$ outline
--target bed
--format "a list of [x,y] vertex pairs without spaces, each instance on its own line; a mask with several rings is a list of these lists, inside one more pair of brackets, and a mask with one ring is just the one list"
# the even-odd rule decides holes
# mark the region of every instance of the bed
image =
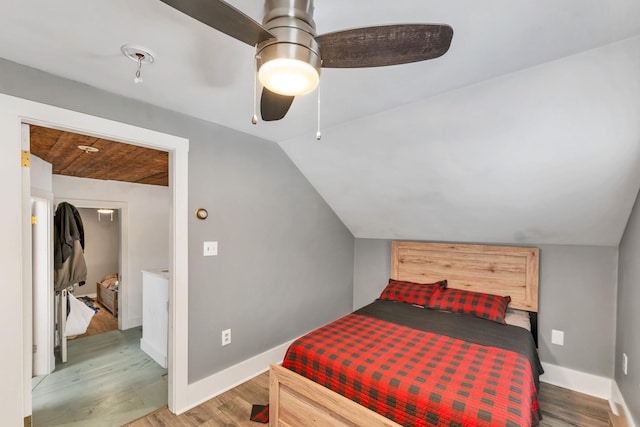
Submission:
[[[474,316],[420,307],[396,301],[379,300],[296,340],[289,349],[282,366],[274,364],[270,370],[270,426],[316,426],[491,425],[524,426],[536,425],[540,418],[537,396],[538,376],[542,373],[532,333],[521,328]],[[492,299],[505,301],[510,298],[510,308],[536,313],[538,308],[538,270],[539,250],[535,248],[407,242],[392,242],[391,280],[439,285],[443,295],[472,291],[492,295]],[[447,280],[446,288],[439,284],[443,279]]]

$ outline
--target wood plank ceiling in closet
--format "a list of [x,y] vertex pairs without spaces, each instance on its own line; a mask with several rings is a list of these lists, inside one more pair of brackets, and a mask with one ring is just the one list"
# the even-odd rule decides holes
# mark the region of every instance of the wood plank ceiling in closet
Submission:
[[[53,174],[105,180],[111,180],[145,184],[168,186],[168,156],[167,152],[75,133],[32,125],[30,125],[30,153],[52,164]],[[88,152],[81,150],[77,146],[86,146],[96,148],[99,152]]]

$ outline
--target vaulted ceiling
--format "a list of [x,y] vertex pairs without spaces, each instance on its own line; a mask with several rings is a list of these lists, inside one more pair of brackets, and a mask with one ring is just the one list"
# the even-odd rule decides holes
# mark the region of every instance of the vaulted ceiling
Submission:
[[[399,0],[382,4],[363,0],[316,0],[315,15],[318,33],[386,23],[419,22],[448,23],[455,31],[450,51],[443,57],[426,62],[391,67],[353,70],[323,69],[321,85],[322,141],[315,141],[317,95],[298,96],[284,121],[253,124],[253,49],[185,16],[157,0],[128,0],[64,1],[28,0],[0,3],[0,57],[219,124],[277,142],[357,237],[487,242],[618,245],[640,184],[640,2],[583,0],[520,2],[506,0],[476,1]],[[144,84],[133,85],[135,64],[120,54],[121,44],[141,44],[157,53],[157,62],[142,68]],[[229,2],[260,22],[262,7],[258,0],[235,0]]]

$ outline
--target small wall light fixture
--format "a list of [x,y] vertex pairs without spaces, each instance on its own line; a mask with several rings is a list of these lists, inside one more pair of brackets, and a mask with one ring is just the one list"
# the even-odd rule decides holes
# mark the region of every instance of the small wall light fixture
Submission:
[[100,220],[101,222],[101,215],[110,215],[110,220],[113,221],[113,214],[114,210],[113,209],[101,208],[99,209],[97,209],[99,222]]

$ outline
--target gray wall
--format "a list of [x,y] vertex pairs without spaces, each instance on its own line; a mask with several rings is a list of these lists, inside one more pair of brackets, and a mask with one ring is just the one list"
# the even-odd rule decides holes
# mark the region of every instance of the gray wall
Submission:
[[101,215],[99,221],[97,210],[92,208],[78,208],[83,223],[85,234],[85,241],[84,256],[87,266],[87,280],[85,285],[75,289],[75,296],[93,294],[97,293],[96,282],[102,279],[103,276],[119,272],[120,231],[119,210],[114,210],[112,222],[110,215]]
[[[191,149],[189,157],[190,211],[203,207],[209,211],[209,218],[204,221],[193,219],[190,224],[189,261],[190,286],[197,277],[200,288],[189,295],[190,380],[194,380],[214,371],[238,362],[239,356],[253,355],[337,318],[352,310],[352,296],[354,239],[352,235],[279,147],[218,126],[210,125],[191,130],[189,137],[193,140],[207,142]],[[219,256],[202,258],[201,253],[203,240],[219,241]],[[220,348],[220,331],[232,328],[232,345]]]
[[358,309],[374,301],[380,294],[386,285],[390,276],[391,241],[387,240],[358,238],[355,242],[354,277],[353,299],[354,303],[353,310]]
[[[616,295],[617,247],[570,246],[540,245],[539,343],[540,358],[544,362],[606,377],[613,377]],[[388,280],[390,271],[390,240],[356,239],[354,274],[354,309],[367,304],[377,298]],[[551,345],[551,329],[563,330],[565,334],[565,346]]]
[[[637,198],[620,245],[619,254],[618,306],[617,317],[615,368],[615,379],[635,420],[640,422],[640,334],[639,329],[640,319],[640,200]],[[622,362],[623,352],[628,356],[628,376],[622,372]]]
[[[191,216],[189,226],[189,381],[193,382],[273,347],[349,312],[352,306],[354,239],[352,235],[279,147],[279,145],[214,124],[158,108],[0,59],[0,92],[184,137],[190,140],[189,165],[189,210],[203,207],[209,210],[209,219],[201,221]],[[202,243],[205,239],[219,241],[219,257],[202,258]],[[221,348],[220,331],[226,328],[232,328],[232,345]]]
[[[541,245],[540,250],[539,350],[541,361],[613,379],[613,366],[614,362],[617,270],[617,247]],[[551,329],[564,330],[564,347],[551,344]]]

